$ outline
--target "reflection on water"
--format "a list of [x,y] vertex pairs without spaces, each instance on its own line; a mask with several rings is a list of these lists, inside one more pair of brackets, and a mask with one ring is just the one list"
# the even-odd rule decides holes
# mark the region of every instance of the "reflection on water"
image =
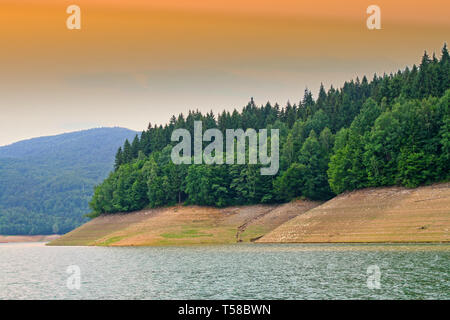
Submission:
[[[349,244],[345,245],[315,244],[302,245],[298,244],[287,245],[245,244],[222,246],[184,247],[134,247],[118,248],[96,247],[48,247],[41,243],[18,243],[14,244],[0,244],[0,299],[450,299],[450,244]],[[379,283],[381,289],[368,289],[368,279],[373,275],[371,266],[380,271]],[[80,289],[70,289],[76,275],[73,270],[80,270]]]

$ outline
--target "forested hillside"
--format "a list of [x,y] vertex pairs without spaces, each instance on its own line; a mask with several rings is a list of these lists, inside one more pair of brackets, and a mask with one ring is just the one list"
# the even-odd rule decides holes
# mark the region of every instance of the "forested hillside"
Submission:
[[15,235],[65,233],[75,228],[87,219],[82,216],[90,212],[88,203],[92,196],[94,186],[102,181],[113,168],[114,156],[117,149],[126,140],[135,136],[136,132],[121,128],[99,128],[54,136],[31,139],[0,148],[0,234]]
[[[411,187],[449,179],[450,115],[450,59],[446,44],[438,57],[424,54],[419,65],[407,68],[394,74],[374,75],[370,81],[365,77],[347,82],[339,89],[331,87],[327,91],[322,85],[316,100],[309,90],[305,90],[303,99],[296,104],[287,103],[282,109],[278,104],[267,103],[259,108],[252,99],[242,111],[224,112],[216,116],[211,112],[204,115],[197,111],[189,111],[188,115],[173,116],[166,126],[149,126],[147,131],[131,142],[127,141],[117,152],[114,172],[97,188],[90,204],[94,214],[139,210],[147,206],[156,207],[182,202],[189,204],[221,206],[263,203],[284,202],[300,196],[316,200],[326,200],[343,191],[367,187],[398,185]],[[268,128],[278,128],[280,132],[280,170],[276,176],[262,176],[259,171],[260,165],[174,165],[170,159],[171,149],[174,144],[170,139],[172,131],[177,128],[187,128],[193,136],[193,127],[196,120],[203,121],[203,129],[218,128],[223,132],[227,129]]]

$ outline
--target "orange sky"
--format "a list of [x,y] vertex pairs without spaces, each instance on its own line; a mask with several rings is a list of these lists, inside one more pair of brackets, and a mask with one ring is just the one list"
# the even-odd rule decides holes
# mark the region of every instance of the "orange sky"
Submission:
[[[450,34],[450,1],[438,0],[419,1],[415,0],[350,1],[318,0],[314,1],[272,0],[161,0],[157,1],[81,0],[64,1],[46,0],[0,1],[0,64],[1,128],[0,145],[25,138],[96,126],[120,125],[138,130],[144,129],[148,121],[164,124],[172,113],[186,112],[190,108],[221,110],[242,107],[252,95],[260,105],[268,100],[284,104],[287,100],[298,102],[306,85],[315,92],[320,84],[340,86],[343,81],[366,74],[390,72],[417,62],[424,50],[438,52]],[[70,4],[79,4],[82,14],[82,30],[66,30],[66,7]],[[382,30],[369,31],[366,27],[366,7],[375,3],[381,7]]]
[[385,9],[385,18],[389,20],[401,20],[420,21],[428,23],[440,23],[449,24],[448,13],[450,6],[448,0],[433,0],[429,1],[417,0],[379,0],[375,1],[355,0],[347,0],[343,1],[329,0],[304,1],[300,0],[174,0],[84,0],[72,1],[50,0],[12,0],[1,2],[6,3],[35,4],[50,6],[67,6],[67,4],[74,4],[91,8],[97,7],[102,9],[111,8],[122,10],[153,10],[157,9],[178,10],[209,13],[216,12],[233,14],[279,16],[304,17],[309,16],[322,18],[327,17],[334,17],[350,19],[359,19],[363,16],[363,12],[368,5],[375,4]]

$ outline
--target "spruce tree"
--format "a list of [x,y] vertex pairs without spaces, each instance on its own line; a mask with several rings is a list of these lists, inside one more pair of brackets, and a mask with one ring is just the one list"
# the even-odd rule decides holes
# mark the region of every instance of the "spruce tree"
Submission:
[[126,139],[123,150],[123,155],[122,159],[123,159],[122,163],[127,163],[131,162],[132,158],[133,158],[132,155],[131,146],[130,142]]
[[123,156],[122,149],[120,146],[117,152],[115,157],[115,161],[114,170],[117,171],[121,164],[122,166],[123,162]]

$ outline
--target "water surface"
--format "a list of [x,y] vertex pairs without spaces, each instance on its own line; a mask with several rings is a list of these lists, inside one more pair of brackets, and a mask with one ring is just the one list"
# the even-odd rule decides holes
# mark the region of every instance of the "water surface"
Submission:
[[[18,243],[12,244],[0,244],[0,299],[450,299],[450,245],[393,245],[289,245],[244,244],[221,246],[186,247],[49,247],[41,243]],[[67,273],[68,266],[77,266],[80,271],[80,289],[69,289],[66,282],[72,274]],[[368,269],[372,265],[380,271],[379,289],[368,287]],[[374,284],[372,276],[369,284]]]

